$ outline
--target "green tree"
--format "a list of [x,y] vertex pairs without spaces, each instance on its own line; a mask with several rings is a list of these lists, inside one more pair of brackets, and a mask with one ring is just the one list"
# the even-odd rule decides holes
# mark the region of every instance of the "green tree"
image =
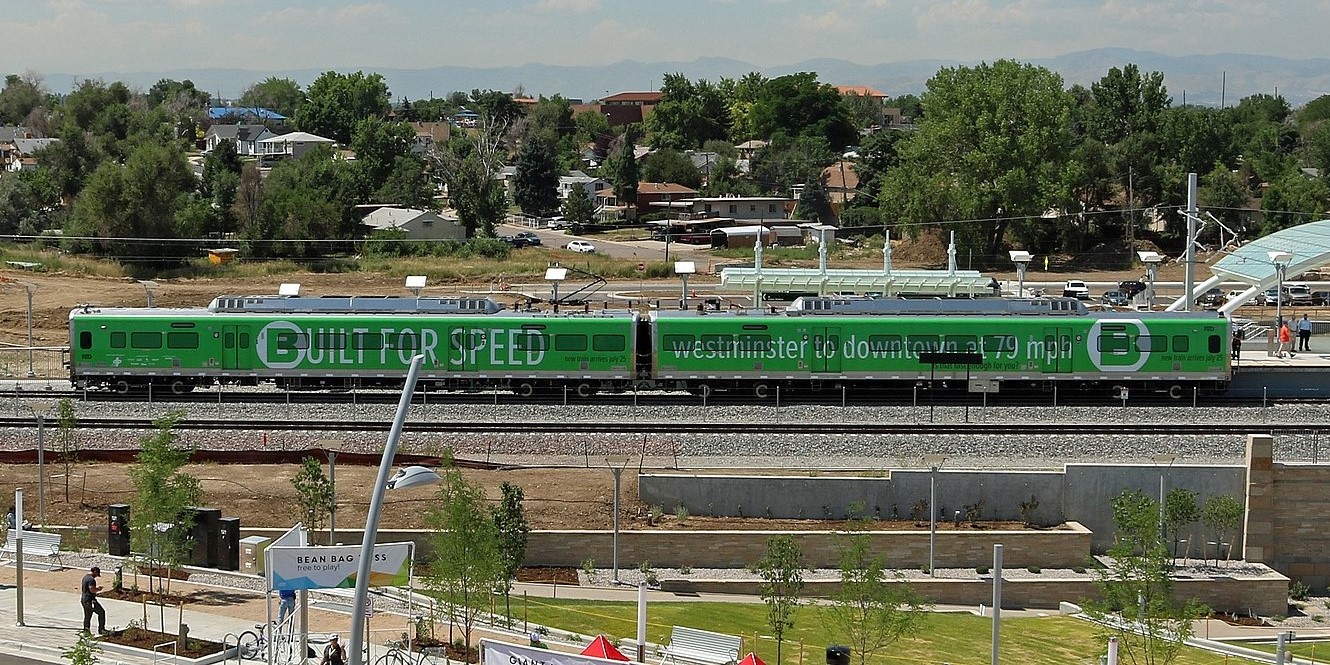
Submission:
[[820,180],[812,179],[805,183],[795,211],[794,216],[799,219],[814,221],[819,221],[824,213],[830,210],[830,203],[827,193]]
[[[193,448],[180,444],[174,428],[183,417],[183,412],[175,411],[154,421],[155,432],[140,439],[140,451],[128,474],[136,492],[130,501],[135,526],[130,529],[132,550],[139,552],[151,580],[165,572],[165,588],[158,584],[157,593],[169,592],[170,569],[183,564],[190,550],[190,535],[184,525],[192,522],[191,507],[202,504],[203,493],[198,479],[182,470],[193,454]],[[162,632],[166,632],[164,606],[160,617]]]
[[425,519],[431,530],[429,537],[433,556],[425,581],[428,587],[439,595],[451,624],[460,627],[468,653],[471,646],[471,631],[480,615],[489,609],[489,595],[503,583],[503,566],[498,529],[487,507],[484,490],[467,482],[459,469],[452,467],[445,472],[434,503],[426,510]]
[[523,144],[516,161],[513,189],[513,201],[525,214],[535,216],[544,216],[559,208],[558,186],[559,172],[552,146],[544,137],[532,136]]
[[1261,226],[1263,234],[1269,234],[1279,230],[1324,218],[1328,199],[1330,199],[1330,186],[1322,179],[1309,179],[1296,169],[1289,169],[1269,186],[1262,197],[1261,202],[1262,219]]
[[352,74],[342,74],[328,70],[309,86],[306,102],[299,106],[296,115],[296,124],[301,130],[332,139],[343,144],[350,144],[357,122],[369,118],[383,118],[390,109],[390,95],[387,85],[380,74],[365,74],[359,71]]
[[[1201,205],[1206,207],[1208,211],[1232,230],[1241,228],[1245,210],[1249,207],[1250,196],[1241,177],[1221,164],[1216,164],[1212,170],[1202,178],[1198,194]],[[1212,231],[1217,234],[1219,228]]]
[[507,128],[514,126],[523,115],[522,108],[509,93],[492,90],[485,90],[473,89],[470,96],[469,104],[472,110],[480,114],[483,120],[494,126]]
[[802,72],[772,79],[765,84],[753,104],[750,117],[754,129],[759,136],[771,136],[779,132],[793,136],[807,135],[823,138],[832,149],[839,151],[857,140],[858,134],[843,103],[841,94],[832,86],[818,82],[816,73]]
[[88,241],[92,248],[128,262],[146,262],[166,258],[181,260],[191,254],[183,244],[164,242],[179,237],[176,216],[196,186],[196,181],[182,152],[174,145],[156,145],[145,143],[134,150],[123,166],[113,162],[103,163],[89,178],[86,186],[75,201],[68,235],[86,238],[106,238]]
[[72,122],[63,124],[58,141],[40,150],[36,155],[39,164],[45,169],[49,169],[58,194],[66,202],[70,202],[83,189],[85,181],[98,166],[105,156],[90,142],[84,130]]
[[0,177],[0,233],[9,234],[36,235],[48,229],[60,228],[68,212],[61,204],[59,193],[51,172],[45,169],[23,171],[17,174],[5,174]]
[[503,138],[509,128],[505,125],[495,125],[483,120],[478,131],[455,136],[444,145],[435,147],[428,156],[432,172],[446,187],[451,205],[456,210],[469,238],[479,235],[494,236],[494,228],[502,219],[507,209],[506,195],[494,179],[504,160]]
[[897,572],[894,579],[889,581],[884,558],[873,553],[869,534],[860,532],[844,535],[840,549],[840,587],[821,608],[823,623],[836,637],[851,646],[862,665],[867,665],[870,658],[895,642],[918,631],[922,622],[926,604],[910,584]]
[[[359,222],[354,213],[354,206],[364,201],[363,191],[351,165],[343,160],[333,160],[329,147],[319,146],[297,159],[284,161],[273,168],[265,182],[258,224],[245,228],[245,237],[254,243],[251,249],[260,255],[277,254],[310,257],[321,256],[328,252],[349,249],[351,240],[359,237]],[[285,240],[279,245],[265,242],[271,240]],[[339,245],[327,241],[341,241],[347,244]]]
[[606,163],[605,168],[608,172],[613,190],[621,205],[628,204],[635,204],[636,200],[639,181],[639,166],[634,151],[635,147],[632,134],[628,133],[621,137],[618,148]]
[[1320,170],[1321,179],[1330,180],[1330,122],[1323,122],[1308,138],[1308,161],[1311,166]]
[[697,188],[701,186],[702,174],[689,157],[675,150],[666,148],[657,151],[644,159],[641,165],[641,179],[646,182],[656,182],[660,183],[669,182],[680,184],[690,188]]
[[1063,169],[1072,144],[1069,128],[1071,101],[1058,74],[1041,67],[1003,60],[974,67],[943,68],[928,83],[923,98],[926,118],[915,133],[901,143],[901,165],[886,174],[880,200],[883,216],[907,224],[917,232],[927,225],[960,220],[976,220],[947,226],[957,231],[959,243],[979,246],[987,257],[1000,256],[1009,229],[1018,243],[1040,236],[1041,214],[1062,195]]
[[739,143],[760,137],[753,118],[753,108],[769,80],[758,72],[751,72],[738,79],[722,79],[718,85],[726,100],[727,112],[730,121],[729,136],[732,142]]
[[646,122],[653,147],[680,150],[693,149],[703,145],[706,141],[726,137],[728,128],[728,109],[725,95],[719,87],[702,78],[694,84],[681,73],[665,74],[661,90],[661,100],[653,109]]
[[0,125],[22,125],[32,112],[44,104],[49,93],[45,88],[42,77],[34,72],[29,72],[23,75],[12,74],[6,75],[4,88],[0,92]]
[[1086,612],[1099,625],[1104,644],[1110,636],[1118,639],[1121,661],[1144,665],[1167,665],[1178,657],[1192,632],[1193,621],[1205,615],[1209,610],[1193,599],[1181,604],[1173,596],[1172,563],[1165,545],[1157,536],[1158,504],[1136,490],[1119,495],[1113,502],[1118,538],[1108,552],[1112,562],[1107,568],[1095,568],[1095,586],[1099,598],[1082,602]]
[[1218,541],[1222,545],[1229,545],[1226,554],[1226,559],[1231,559],[1232,553],[1232,546],[1228,541],[1230,536],[1236,529],[1241,522],[1244,510],[1242,502],[1232,496],[1224,495],[1216,495],[1208,498],[1204,503],[1201,509],[1201,519],[1202,523],[1214,530]]
[[[296,494],[296,501],[300,508],[299,518],[311,532],[321,529],[335,509],[335,494],[331,479],[324,474],[321,462],[313,456],[307,456],[302,459],[301,467],[291,481]],[[332,545],[332,536],[330,532],[328,544]]]
[[590,196],[584,187],[574,187],[570,191],[568,196],[563,205],[562,214],[567,221],[574,223],[589,224],[594,220],[595,208]]
[[784,194],[794,187],[818,179],[823,168],[832,163],[837,157],[823,137],[810,135],[790,136],[782,133],[773,137],[770,143],[755,154],[751,164],[752,178],[766,191]]
[[1165,111],[1171,103],[1160,71],[1143,75],[1134,63],[1120,68],[1111,68],[1107,74],[1092,85],[1090,90],[1092,101],[1085,118],[1089,137],[1105,144],[1113,173],[1121,190],[1132,189],[1133,203],[1151,205],[1161,200],[1163,184],[1159,168],[1162,157],[1162,131]]
[[755,568],[761,579],[761,596],[768,609],[767,615],[768,625],[777,641],[776,663],[781,663],[781,650],[784,635],[794,627],[794,611],[800,605],[804,582],[803,576],[806,569],[801,549],[792,536],[777,536],[768,539],[764,556],[756,563]]
[[146,96],[149,108],[166,107],[174,113],[189,109],[200,111],[207,107],[210,99],[209,93],[199,90],[191,80],[178,81],[164,77],[151,87]]
[[368,117],[357,121],[350,145],[356,156],[356,167],[363,181],[363,188],[368,191],[376,191],[384,185],[396,167],[398,159],[409,155],[415,136],[414,130],[407,123],[390,121],[377,117]]
[[374,193],[374,199],[384,202],[394,202],[402,206],[422,209],[432,207],[435,190],[422,161],[413,155],[406,155],[397,157],[390,172],[380,188]]
[[265,108],[281,114],[292,119],[297,115],[299,107],[305,102],[305,92],[295,80],[285,78],[269,77],[262,81],[250,85],[241,96],[238,103],[243,108]]
[[79,459],[80,449],[77,436],[78,419],[72,401],[66,397],[58,403],[56,415],[57,432],[54,451],[63,469],[64,489],[64,501],[69,504],[69,485],[73,470]]
[[863,129],[882,124],[884,116],[884,105],[880,99],[867,95],[862,95],[856,92],[852,92],[843,96],[842,103],[845,107],[847,113],[856,129]]
[[530,527],[525,516],[523,502],[525,497],[521,487],[505,481],[500,486],[502,497],[500,504],[493,509],[492,514],[497,533],[498,545],[502,576],[502,589],[505,605],[505,616],[511,617],[510,595],[512,584],[516,579],[517,573],[524,563]]
[[1330,94],[1324,94],[1309,102],[1299,109],[1296,114],[1297,122],[1300,127],[1308,128],[1313,127],[1322,121],[1330,119]]
[[[1168,533],[1172,534],[1172,558],[1177,559],[1177,550],[1180,536],[1200,518],[1200,509],[1197,495],[1194,491],[1184,488],[1174,488],[1167,493],[1165,503],[1165,526]],[[1193,538],[1188,538],[1188,556]]]

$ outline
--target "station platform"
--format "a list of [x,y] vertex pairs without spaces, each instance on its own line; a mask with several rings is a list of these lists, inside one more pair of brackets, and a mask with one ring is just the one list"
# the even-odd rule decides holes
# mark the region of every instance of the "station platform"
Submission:
[[1310,351],[1298,352],[1281,358],[1274,354],[1265,341],[1248,340],[1244,343],[1240,358],[1233,363],[1233,377],[1228,394],[1237,397],[1304,398],[1309,399],[1321,398],[1330,399],[1330,336],[1313,337],[1310,342]]

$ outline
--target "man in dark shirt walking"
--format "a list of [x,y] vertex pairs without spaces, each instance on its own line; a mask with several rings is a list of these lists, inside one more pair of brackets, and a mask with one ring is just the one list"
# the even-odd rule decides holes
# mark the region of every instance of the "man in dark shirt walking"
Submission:
[[83,610],[83,629],[85,633],[90,632],[90,622],[91,618],[94,613],[98,616],[99,634],[106,634],[106,615],[96,596],[102,591],[102,587],[98,586],[96,578],[100,576],[100,567],[94,566],[82,579],[80,586],[81,603]]

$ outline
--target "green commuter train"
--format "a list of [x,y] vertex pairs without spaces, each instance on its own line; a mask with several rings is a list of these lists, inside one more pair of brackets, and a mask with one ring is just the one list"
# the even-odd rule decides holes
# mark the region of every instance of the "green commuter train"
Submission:
[[763,400],[780,388],[791,391],[909,389],[923,382],[948,389],[991,392],[1048,388],[1058,384],[1089,391],[1139,387],[1181,397],[1193,386],[1212,393],[1226,389],[1230,376],[1228,319],[1216,313],[1091,312],[1075,299],[903,300],[804,296],[783,310],[678,311],[584,310],[563,313],[509,310],[486,298],[230,296],[216,299],[207,309],[81,308],[70,313],[71,379],[75,386],[126,392],[151,386],[179,393],[215,383],[271,384],[290,389],[400,387],[413,354],[426,358],[418,381],[433,388],[450,390],[503,389],[525,396],[559,389],[586,398],[596,393],[654,389],[741,393]]

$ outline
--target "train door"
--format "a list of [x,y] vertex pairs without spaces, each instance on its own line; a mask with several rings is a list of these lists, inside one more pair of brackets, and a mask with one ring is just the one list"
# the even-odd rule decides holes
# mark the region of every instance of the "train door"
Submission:
[[1043,335],[1042,353],[1040,370],[1045,373],[1061,373],[1070,372],[1072,368],[1071,349],[1071,329],[1063,326],[1058,328],[1045,328]]
[[481,360],[487,338],[485,329],[475,328],[457,327],[450,334],[450,355],[455,354],[456,360],[450,363],[450,370],[458,372],[474,372],[483,364]]
[[252,343],[251,334],[249,327],[240,325],[223,325],[222,330],[222,369],[246,369],[248,364],[247,359],[250,355]]
[[817,373],[838,373],[842,371],[842,364],[840,342],[840,327],[815,327],[813,329],[812,372]]

